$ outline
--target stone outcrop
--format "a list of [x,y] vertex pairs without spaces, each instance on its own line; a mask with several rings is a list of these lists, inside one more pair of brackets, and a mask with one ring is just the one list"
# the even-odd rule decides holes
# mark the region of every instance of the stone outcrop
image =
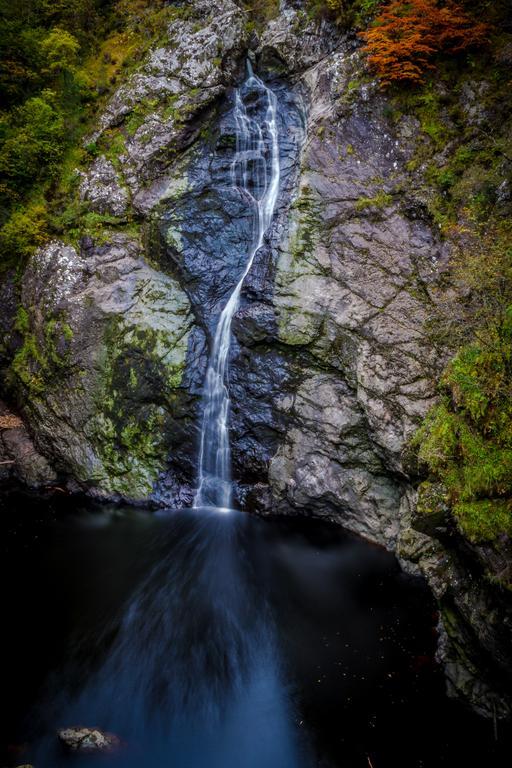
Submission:
[[148,499],[160,471],[164,468],[169,448],[169,423],[176,413],[191,321],[188,299],[173,279],[151,268],[143,259],[141,244],[125,235],[115,235],[104,246],[94,245],[85,238],[79,250],[56,241],[36,253],[24,276],[20,309],[24,325],[23,345],[16,353],[12,367],[19,391],[24,393],[24,412],[37,436],[37,444],[58,472],[72,478],[75,483],[99,496],[122,497],[137,501]]
[[49,464],[46,458],[39,453],[21,418],[10,410],[4,403],[0,400],[0,480],[15,479],[32,488],[37,488],[49,486],[56,481],[56,474]]
[[58,731],[58,738],[62,745],[71,752],[86,754],[95,753],[111,753],[117,751],[121,745],[120,739],[114,734],[103,731],[97,728],[77,727],[69,727]]
[[[404,172],[409,150],[391,134],[379,95],[346,104],[347,84],[359,75],[359,55],[346,52],[333,54],[302,76],[312,106],[309,112],[308,139],[303,155],[297,194],[291,208],[287,234],[278,243],[274,298],[279,340],[291,350],[307,352],[308,363],[304,370],[305,382],[290,405],[295,432],[285,441],[270,464],[270,475],[278,506],[308,506],[305,498],[297,505],[297,489],[304,489],[304,478],[314,476],[310,497],[316,505],[324,496],[327,508],[347,511],[349,527],[365,535],[373,527],[373,538],[388,544],[395,541],[398,531],[397,500],[405,473],[401,457],[405,445],[433,401],[436,374],[442,362],[425,335],[425,319],[433,307],[432,289],[444,261],[444,249],[429,224],[408,216],[401,191],[408,184]],[[338,404],[335,410],[354,414],[357,424],[333,433],[332,403]],[[331,380],[331,387],[317,386],[319,371],[325,371],[320,381]],[[346,392],[336,395],[336,382],[342,381]],[[316,408],[316,419],[307,412],[313,400]],[[314,431],[316,447],[308,436]],[[308,427],[302,438],[301,423]],[[300,395],[305,387],[310,398]]]
[[121,184],[113,163],[102,156],[94,162],[84,177],[80,187],[80,201],[88,204],[89,208],[98,213],[121,217],[126,213],[128,205],[128,192]]
[[[193,316],[187,295],[173,277],[150,266],[149,261],[156,255],[143,236],[143,220],[163,197],[175,195],[169,168],[196,138],[217,102],[240,71],[246,36],[244,13],[232,0],[195,1],[171,10],[171,21],[161,47],[152,49],[140,67],[114,93],[100,118],[97,130],[85,140],[87,146],[96,146],[97,158],[79,174],[76,205],[104,224],[100,237],[83,236],[79,245],[56,240],[38,251],[27,265],[20,291],[12,282],[1,285],[6,307],[12,308],[3,321],[7,346],[0,352],[10,365],[6,380],[42,452],[70,488],[81,489],[100,497],[147,502],[175,444],[193,443],[187,431],[187,393],[181,386]],[[176,503],[191,496],[166,479],[157,498]]]
[[[100,119],[98,129],[86,140],[102,146],[104,142],[110,147],[117,142],[116,155],[118,177],[108,182],[113,192],[122,184],[129,190],[135,210],[145,213],[167,191],[166,172],[173,159],[197,138],[203,124],[201,117],[221,97],[237,76],[241,57],[246,47],[246,17],[240,7],[230,0],[195,0],[175,9],[175,17],[168,26],[165,44],[151,51],[142,66],[114,93]],[[101,178],[97,160],[86,174],[82,186],[89,196],[94,210],[103,205],[102,196],[106,170]],[[109,165],[103,156],[99,161],[103,170]]]

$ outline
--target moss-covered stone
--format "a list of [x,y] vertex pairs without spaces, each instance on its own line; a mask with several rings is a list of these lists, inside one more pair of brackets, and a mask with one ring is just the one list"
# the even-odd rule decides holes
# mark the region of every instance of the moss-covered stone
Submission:
[[[131,318],[113,317],[105,331],[101,373],[96,392],[96,412],[87,428],[88,436],[100,462],[92,479],[105,491],[135,499],[148,497],[160,472],[164,469],[169,449],[169,431],[172,427],[172,418],[184,369],[187,345],[187,334],[176,335],[176,323],[170,323],[168,327],[155,327],[143,322],[133,326]],[[147,291],[145,301],[157,301],[163,298],[155,287],[156,296]],[[178,316],[188,308],[174,306]]]
[[414,513],[414,528],[423,532],[432,534],[437,528],[438,530],[446,525],[449,514],[449,507],[446,488],[440,483],[426,482],[421,484],[418,490],[418,494],[417,501]]
[[308,314],[302,305],[298,311],[293,299],[294,293],[307,291],[308,278],[321,275],[324,271],[315,254],[315,249],[321,237],[319,203],[314,199],[310,189],[305,185],[291,207],[290,218],[288,247],[281,255],[278,263],[276,281],[278,292],[284,299],[279,301],[279,339],[290,346],[310,344],[319,334],[319,317],[314,313]]
[[22,342],[20,347],[14,356],[10,370],[10,375],[16,377],[26,389],[29,397],[38,398],[62,368],[67,365],[69,353],[69,344],[73,335],[72,330],[62,316],[51,317],[46,320],[42,334],[36,332],[37,329],[33,328],[30,316],[26,309],[20,304],[14,328],[21,336]]

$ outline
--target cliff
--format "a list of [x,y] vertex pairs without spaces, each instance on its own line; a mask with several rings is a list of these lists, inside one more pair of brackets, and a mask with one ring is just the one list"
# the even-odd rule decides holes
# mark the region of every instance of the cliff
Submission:
[[[2,282],[4,343],[2,358],[6,397],[20,412],[37,450],[42,471],[19,477],[33,485],[60,483],[100,498],[178,507],[190,504],[195,481],[200,397],[215,317],[236,280],[251,224],[230,190],[230,166],[234,143],[233,86],[242,79],[248,55],[278,96],[282,180],[275,221],[245,283],[230,356],[231,432],[236,497],[241,508],[263,513],[323,516],[397,553],[406,570],[425,575],[439,603],[439,657],[445,666],[449,688],[488,718],[510,715],[512,603],[510,597],[510,546],[507,534],[477,547],[456,525],[438,485],[420,485],[429,470],[415,459],[414,435],[439,398],[438,382],[459,341],[435,332],[436,322],[445,328],[447,305],[460,318],[466,294],[450,271],[460,240],[435,218],[440,196],[428,164],[457,150],[432,137],[432,122],[449,132],[453,99],[434,85],[430,104],[447,104],[434,113],[386,94],[368,70],[356,34],[305,12],[300,3],[285,3],[275,17],[256,27],[244,8],[230,0],[195,0],[173,7],[165,35],[112,94],[86,143],[91,159],[76,171],[74,185],[61,216],[74,224],[34,253],[18,281],[8,274]],[[464,72],[457,74],[465,126],[476,131],[497,107],[479,100],[490,84]]]

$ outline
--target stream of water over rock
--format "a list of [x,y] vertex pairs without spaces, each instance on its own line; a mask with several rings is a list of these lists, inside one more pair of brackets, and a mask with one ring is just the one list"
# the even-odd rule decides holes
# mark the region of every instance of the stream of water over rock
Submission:
[[210,506],[226,510],[232,506],[229,430],[229,418],[230,398],[227,378],[232,319],[238,308],[243,283],[252,266],[255,255],[262,246],[265,234],[271,222],[279,192],[280,166],[277,119],[277,97],[253,72],[250,62],[247,62],[248,75],[245,81],[235,94],[236,150],[231,169],[233,187],[237,189],[251,211],[253,222],[253,233],[245,268],[220,315],[215,333],[210,361],[208,366],[203,397],[204,404],[199,457],[199,481],[194,503],[195,508]]

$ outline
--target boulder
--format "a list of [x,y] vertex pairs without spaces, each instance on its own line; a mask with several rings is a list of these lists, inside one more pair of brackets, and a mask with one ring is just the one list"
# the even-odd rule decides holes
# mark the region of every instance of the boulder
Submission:
[[56,481],[56,474],[53,470],[44,456],[39,453],[22,419],[12,411],[0,400],[0,479],[14,478],[33,488],[50,485]]
[[64,745],[64,747],[72,752],[85,753],[109,753],[115,751],[121,747],[121,740],[114,734],[95,728],[78,726],[58,730],[59,741]]

